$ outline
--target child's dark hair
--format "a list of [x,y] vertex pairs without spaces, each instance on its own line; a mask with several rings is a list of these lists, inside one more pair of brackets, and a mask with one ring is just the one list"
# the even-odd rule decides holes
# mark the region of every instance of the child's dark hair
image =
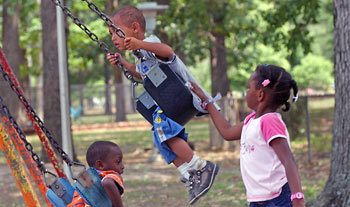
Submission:
[[133,6],[128,5],[117,9],[116,11],[112,13],[111,17],[114,18],[112,17],[118,16],[120,21],[122,22],[122,25],[124,25],[128,27],[131,27],[133,22],[137,22],[139,23],[142,30],[145,31],[146,25],[145,17],[143,15],[141,11],[137,8]]
[[101,160],[104,161],[110,152],[113,147],[117,147],[116,148],[121,151],[118,145],[112,142],[108,141],[97,141],[92,144],[89,147],[86,154],[86,158],[87,162],[90,167],[94,167],[95,164],[97,160]]
[[[261,88],[263,87],[271,89],[271,96],[270,103],[277,106],[285,105],[285,108],[282,108],[283,111],[288,111],[290,108],[290,103],[287,101],[290,97],[290,90],[293,89],[293,95],[294,93],[293,101],[295,102],[297,98],[298,90],[297,83],[293,80],[291,75],[284,69],[280,67],[274,65],[270,65],[264,64],[266,65],[261,65],[256,68],[256,73],[255,80],[257,84],[257,88]],[[270,82],[264,86],[262,83],[266,80]]]

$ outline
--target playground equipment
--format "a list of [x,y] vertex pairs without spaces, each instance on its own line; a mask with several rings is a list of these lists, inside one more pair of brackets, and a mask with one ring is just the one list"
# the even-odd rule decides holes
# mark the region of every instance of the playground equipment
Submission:
[[11,141],[5,130],[5,129],[4,125],[1,120],[0,125],[0,145],[1,149],[4,153],[7,160],[9,166],[13,174],[17,184],[23,196],[25,202],[27,206],[41,206],[39,202],[39,200],[35,192],[29,177],[27,173],[23,164],[23,160],[15,153],[15,149],[14,145]]
[[[33,147],[27,140],[23,132],[0,97],[0,108],[2,119],[6,121],[5,123],[9,125],[7,129],[13,129],[9,132],[17,133],[20,139],[16,142],[23,143],[26,149],[31,155],[32,158],[41,174],[47,189],[45,196],[55,207],[63,207],[69,204],[73,197],[74,190],[77,190],[87,203],[92,206],[112,206],[112,203],[101,185],[101,178],[94,168],[87,169],[83,164],[72,161],[66,153],[62,149],[33,109],[30,105],[20,89],[20,87],[7,62],[1,50],[0,51],[1,57],[0,71],[5,80],[7,81],[22,103],[30,116],[34,120],[33,125],[38,127],[44,134],[68,166],[72,175],[73,180],[76,180],[74,189],[63,174],[59,174],[60,171],[56,171],[58,176],[48,170],[37,154],[33,152]],[[40,206],[37,197],[32,189],[31,184],[25,184],[23,181],[18,183],[28,206]],[[72,169],[73,166],[79,166],[84,168],[78,175],[77,177],[73,176]],[[13,171],[15,176],[18,177],[17,173],[26,178],[24,180],[30,181],[22,171],[24,170],[17,171]],[[55,179],[49,185],[47,182],[47,178],[45,178],[50,175]],[[7,153],[9,156],[9,165],[15,162],[11,159],[13,153]],[[1,138],[5,141],[6,135],[5,133],[1,133]],[[6,67],[3,67],[2,63],[6,64]],[[21,189],[29,189],[31,191],[25,190]],[[42,195],[45,191],[41,191]],[[7,73],[8,70],[11,74]]]
[[[165,64],[160,64],[150,68],[143,82],[135,79],[132,75],[123,65],[119,60],[118,65],[122,70],[126,78],[132,82],[132,95],[135,100],[136,98],[136,108],[143,117],[153,125],[153,120],[152,115],[157,105],[161,107],[166,115],[175,121],[182,125],[184,125],[196,115],[199,113],[193,106],[192,100],[193,98],[189,88],[185,86],[185,82],[172,70]],[[92,41],[96,42],[101,49],[107,54],[111,52],[110,51],[106,43],[100,41],[97,35],[92,32],[84,25],[80,19],[73,15],[69,9],[62,4],[60,0],[52,0],[55,4],[57,6],[61,8],[64,14],[71,18],[76,25],[80,28],[89,36]],[[112,28],[120,38],[126,38],[125,33],[114,25],[111,19],[105,14],[93,3],[87,0],[81,0],[87,4],[91,11],[97,14],[105,23],[108,27]],[[145,91],[138,96],[135,95],[135,87],[141,83],[143,84]],[[141,59],[141,65],[145,60],[144,58],[139,50],[134,50],[133,52],[135,56]]]
[[[24,96],[22,91],[1,50],[0,51],[0,71],[5,79],[16,94],[24,107],[27,111],[27,115],[30,119],[34,128],[45,148],[56,171],[57,175],[47,170],[43,162],[41,162],[39,156],[33,152],[33,148],[26,138],[23,132],[19,127],[0,97],[0,107],[5,120],[9,120],[8,124],[13,126],[21,141],[25,144],[25,148],[30,152],[37,169],[41,171],[42,177],[47,188],[46,195],[47,199],[56,207],[66,206],[71,201],[74,190],[78,191],[85,201],[92,206],[101,206],[108,207],[113,205],[101,185],[101,178],[93,167],[88,169],[83,165],[72,161],[66,153],[65,153],[37,115]],[[148,73],[144,82],[135,79],[119,60],[118,65],[122,70],[124,74],[132,83],[132,94],[136,101],[137,110],[153,125],[152,115],[157,105],[161,107],[166,115],[184,126],[198,111],[193,107],[192,100],[192,95],[184,81],[165,64],[160,64],[150,68]],[[62,9],[63,13],[72,19],[74,23],[82,29],[93,41],[97,42],[99,46],[105,53],[109,53],[109,49],[106,43],[99,40],[97,36],[93,33],[76,17],[71,12],[67,7],[63,6],[60,0],[51,0],[54,4]],[[61,158],[69,167],[71,174],[73,166],[79,166],[84,168],[76,177],[72,175],[72,177],[75,182],[74,189],[67,179],[54,153],[53,148],[55,148]],[[114,25],[111,19],[101,12],[95,4],[87,0],[81,0],[87,3],[89,8],[94,12],[105,22],[108,27],[112,27],[120,38],[125,38],[125,33]],[[139,96],[135,96],[135,87],[141,83],[144,85],[145,91]],[[143,62],[144,58],[138,49],[132,52]],[[50,176],[55,179],[48,185],[46,176]],[[27,197],[33,200],[37,200],[34,195]],[[6,137],[5,133],[1,132],[2,138]],[[46,139],[51,143],[52,147],[48,144]],[[33,202],[28,199],[28,203]],[[38,201],[36,205],[40,206]]]

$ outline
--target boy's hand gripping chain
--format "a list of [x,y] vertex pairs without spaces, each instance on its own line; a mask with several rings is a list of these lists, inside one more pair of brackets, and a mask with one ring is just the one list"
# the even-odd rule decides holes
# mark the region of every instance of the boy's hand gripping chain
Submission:
[[[68,8],[62,4],[60,0],[52,0],[53,3],[57,6],[61,8],[64,14],[71,18],[75,24],[85,32],[90,38],[92,40],[97,43],[101,49],[103,49],[106,54],[110,53],[109,49],[107,44],[99,40],[98,36],[89,30],[82,22],[78,17],[74,16]],[[95,4],[87,0],[81,0],[87,3],[89,8],[94,12],[105,22],[108,27],[112,27],[117,35],[121,38],[125,39],[125,33],[119,28],[115,26],[110,18],[101,11],[98,8]],[[118,61],[118,65],[122,70],[126,78],[130,80],[132,83],[133,87],[137,86],[140,82],[134,79],[134,78],[130,72],[126,69],[120,61]],[[135,56],[136,55],[141,53],[138,51],[134,51]]]

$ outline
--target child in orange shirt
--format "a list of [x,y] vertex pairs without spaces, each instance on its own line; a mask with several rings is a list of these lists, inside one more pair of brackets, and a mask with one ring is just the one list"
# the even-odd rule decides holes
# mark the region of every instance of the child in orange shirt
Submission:
[[[123,156],[122,152],[118,145],[112,142],[106,141],[95,141],[88,149],[86,155],[86,159],[90,167],[96,168],[98,173],[101,175],[102,179],[101,183],[112,202],[114,207],[123,207],[123,205],[121,197],[124,192],[123,181],[121,175],[124,169],[124,165],[122,160]],[[89,207],[76,190],[74,193],[72,202],[66,207]]]

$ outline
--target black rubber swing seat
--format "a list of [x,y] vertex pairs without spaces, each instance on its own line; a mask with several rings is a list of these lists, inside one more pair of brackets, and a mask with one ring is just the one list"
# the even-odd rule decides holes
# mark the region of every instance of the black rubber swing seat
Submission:
[[[153,119],[152,115],[158,105],[168,117],[175,121],[183,126],[195,116],[199,112],[193,105],[193,97],[189,89],[185,85],[185,81],[172,70],[168,65],[164,64],[159,64],[159,67],[153,68],[149,72],[144,80],[144,84],[145,92],[139,96],[139,99],[136,104],[136,108],[141,114],[144,118],[153,125]],[[155,101],[157,105],[154,104],[153,100]]]

